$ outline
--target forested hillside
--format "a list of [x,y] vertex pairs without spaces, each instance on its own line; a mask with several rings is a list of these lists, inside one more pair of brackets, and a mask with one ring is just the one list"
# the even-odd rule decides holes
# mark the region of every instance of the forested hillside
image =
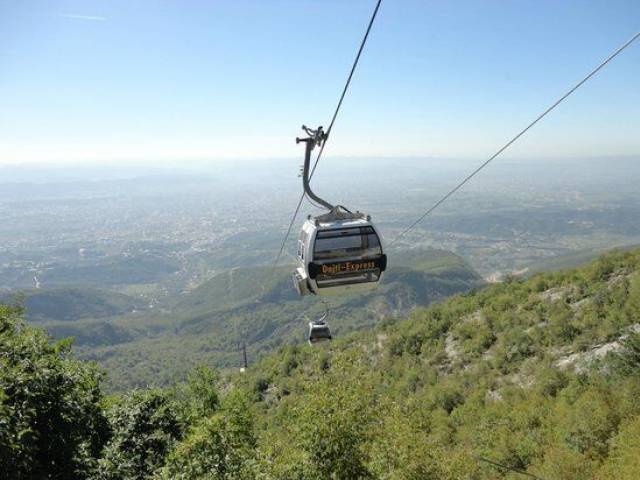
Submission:
[[530,280],[514,279],[418,309],[402,320],[387,320],[375,329],[352,332],[332,343],[311,347],[305,344],[285,346],[254,364],[244,373],[218,374],[204,365],[193,370],[187,382],[165,389],[138,390],[106,397],[95,365],[73,359],[66,342],[51,343],[39,329],[24,325],[16,308],[4,307],[0,312],[0,468],[18,478],[49,478],[152,479],[465,479],[524,478],[521,472],[543,479],[637,479],[640,472],[640,250],[611,253],[579,269],[534,275]]
[[[37,322],[54,321],[68,322],[88,318],[100,319],[129,313],[143,307],[143,302],[133,297],[109,291],[90,288],[57,287],[49,288],[24,290],[20,292],[19,298],[24,302],[25,310],[28,320]],[[15,295],[5,293],[0,295],[0,301],[7,303],[14,299]]]
[[[433,249],[418,249],[411,253],[397,253],[392,257],[394,264],[388,271],[381,286],[374,291],[326,298],[326,305],[311,298],[300,299],[291,285],[291,265],[281,266],[274,271],[269,267],[241,267],[222,271],[195,289],[179,297],[174,305],[165,309],[110,318],[89,318],[73,321],[50,320],[42,323],[56,338],[75,336],[77,350],[84,358],[95,360],[110,372],[109,383],[113,389],[122,390],[137,386],[164,386],[184,377],[191,368],[202,362],[219,367],[239,366],[241,359],[239,348],[240,342],[246,342],[250,357],[256,358],[286,344],[304,341],[307,331],[307,318],[316,318],[329,309],[334,332],[338,335],[373,326],[386,317],[404,315],[417,305],[427,305],[451,295],[482,286],[484,281],[462,258],[450,252]],[[27,307],[31,297],[27,297]]]

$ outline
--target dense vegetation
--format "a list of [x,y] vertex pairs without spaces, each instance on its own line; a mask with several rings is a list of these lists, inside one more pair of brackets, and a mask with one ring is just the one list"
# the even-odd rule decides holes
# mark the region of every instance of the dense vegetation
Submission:
[[545,479],[637,479],[640,473],[640,250],[613,253],[577,270],[540,274],[524,281],[515,279],[417,310],[404,320],[387,320],[377,329],[352,333],[326,346],[289,345],[266,357],[244,374],[236,373],[221,377],[205,366],[194,369],[187,381],[170,388],[139,390],[107,398],[100,391],[100,376],[95,366],[70,357],[68,342],[50,342],[40,330],[24,325],[16,308],[3,307],[0,314],[0,471],[14,473],[13,478],[42,478],[45,471],[55,478],[132,479],[465,479],[522,478],[518,470]]

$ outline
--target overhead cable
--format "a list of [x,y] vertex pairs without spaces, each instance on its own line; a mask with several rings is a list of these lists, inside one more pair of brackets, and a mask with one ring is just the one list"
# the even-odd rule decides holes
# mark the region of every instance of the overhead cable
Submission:
[[[319,150],[309,177],[309,181],[313,177],[324,150],[349,87],[373,25],[379,10],[382,0],[377,0],[377,2],[358,50],[347,79],[344,86],[337,105],[326,133],[326,137]],[[300,209],[306,193],[303,192],[298,202],[282,242],[278,253],[273,263],[272,270],[272,275],[282,255],[287,241]]]
[[640,37],[640,31],[630,39],[617,49],[603,61],[585,77],[576,84],[530,123],[514,137],[510,140],[495,153],[434,204],[422,215],[408,227],[395,237],[389,245],[389,248],[402,237],[416,226],[475,176],[521,137],[561,103],[590,79],[612,60],[635,41]]

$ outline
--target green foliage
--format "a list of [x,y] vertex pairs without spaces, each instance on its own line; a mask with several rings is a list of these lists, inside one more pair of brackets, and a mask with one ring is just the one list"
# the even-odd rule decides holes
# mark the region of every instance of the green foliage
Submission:
[[[241,383],[264,382],[264,390],[256,406],[265,417],[258,445],[266,478],[293,478],[470,479],[519,478],[507,468],[525,471],[546,479],[617,478],[610,473],[614,452],[634,479],[640,475],[631,453],[614,440],[640,409],[637,334],[629,334],[629,327],[640,319],[637,280],[640,269],[640,252],[616,252],[579,270],[538,275],[527,282],[514,279],[413,312],[406,321],[388,322],[376,331],[340,339],[331,349],[285,350],[278,356],[268,357]],[[624,346],[613,362],[593,355],[601,345],[621,338]],[[478,461],[478,457],[489,458],[505,467],[497,467]],[[282,397],[272,395],[286,386],[289,395]]]
[[217,385],[219,380],[217,373],[206,365],[199,365],[189,374],[187,379],[185,396],[189,406],[188,418],[200,418],[208,416],[214,413],[219,406],[220,400]]
[[[548,480],[571,480],[594,479],[597,472],[597,463],[586,456],[566,446],[551,445],[547,450],[541,465],[536,470],[536,474],[541,478]],[[607,478],[617,478],[615,476]]]
[[605,389],[593,387],[586,388],[575,401],[562,399],[557,405],[554,412],[550,417],[550,425],[559,436],[558,440],[564,445],[590,458],[602,459],[607,456],[609,440],[616,432],[620,420],[616,403],[617,397]]
[[176,413],[176,404],[163,392],[156,389],[146,391],[136,391],[121,398],[119,402],[107,412],[112,431],[112,436],[99,461],[97,480],[142,480],[149,477],[155,470],[163,466],[168,453],[182,436],[182,429]]
[[254,435],[252,415],[249,410],[249,404],[239,392],[234,391],[227,396],[219,412],[202,418],[192,426],[186,438],[175,446],[174,450],[168,456],[166,465],[158,474],[158,478],[166,479],[197,480],[240,480],[254,478],[254,468],[256,452],[256,440]]
[[[85,416],[91,433],[106,410],[109,439],[105,447],[94,432],[75,444],[73,451],[62,448],[70,473],[66,478],[86,478],[98,463],[95,480],[164,479],[318,480],[331,479],[515,479],[519,470],[547,480],[622,479],[640,478],[640,374],[640,334],[636,333],[640,316],[640,251],[613,253],[578,270],[537,275],[525,281],[515,279],[414,311],[405,320],[384,322],[378,329],[340,336],[330,344],[286,346],[254,363],[246,373],[219,374],[204,366],[193,369],[186,382],[170,390],[147,390],[102,399],[96,382],[94,416]],[[5,309],[1,335],[26,336],[6,349],[12,356],[38,345],[56,350],[56,362],[70,362],[68,343],[50,344],[40,331],[15,325],[19,312]],[[23,459],[33,458],[31,430],[14,429],[14,437],[0,436],[2,462],[14,461],[10,453],[24,451]],[[0,427],[12,426],[15,400],[6,380],[0,386]],[[19,370],[10,370],[14,384],[22,377]],[[44,375],[37,367],[28,372]]]
[[21,309],[14,307],[0,305],[0,471],[11,474],[14,479],[48,478],[65,479],[83,478],[93,471],[96,459],[108,432],[105,418],[100,407],[101,396],[100,389],[101,376],[93,364],[77,361],[69,355],[71,341],[52,342],[42,330],[27,326],[21,319]]
[[344,372],[339,370],[327,374],[307,387],[303,401],[297,412],[298,436],[300,446],[306,454],[311,470],[317,472],[320,478],[349,479],[370,478],[371,474],[367,466],[368,457],[366,443],[372,417],[372,410],[374,398],[372,388],[364,377],[360,382],[344,383]]
[[623,375],[631,375],[640,376],[640,333],[635,332],[630,334],[625,338],[621,340],[622,349],[620,353],[615,354],[613,364],[617,372]]
[[636,480],[640,471],[640,416],[636,416],[623,426],[618,433],[611,441],[611,452],[598,477],[600,479],[614,478],[618,480]]

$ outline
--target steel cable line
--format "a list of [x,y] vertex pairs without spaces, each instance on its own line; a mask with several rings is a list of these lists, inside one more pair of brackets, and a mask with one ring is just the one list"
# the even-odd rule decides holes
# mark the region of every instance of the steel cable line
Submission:
[[514,137],[509,141],[487,160],[477,168],[431,207],[420,217],[408,227],[395,237],[389,245],[390,248],[398,240],[411,230],[456,192],[461,188],[477,174],[521,137],[561,103],[591,78],[619,54],[636,40],[640,37],[640,30],[629,40],[617,49],[594,69],[589,74],[576,84],[554,103],[538,116]]
[[[342,92],[328,128],[326,131],[326,137],[319,150],[312,169],[309,176],[309,180],[311,180],[323,153],[326,144],[328,140],[345,97],[358,64],[374,22],[381,4],[383,0],[377,0],[377,2],[358,50]],[[282,255],[285,246],[306,194],[303,192],[299,200],[281,245],[277,256],[272,267],[272,275]]]
[[484,462],[496,468],[517,473],[522,475],[527,476],[536,480],[544,480],[543,478],[530,473],[523,470],[513,468],[508,466],[486,458],[478,456],[473,457],[478,461]]

